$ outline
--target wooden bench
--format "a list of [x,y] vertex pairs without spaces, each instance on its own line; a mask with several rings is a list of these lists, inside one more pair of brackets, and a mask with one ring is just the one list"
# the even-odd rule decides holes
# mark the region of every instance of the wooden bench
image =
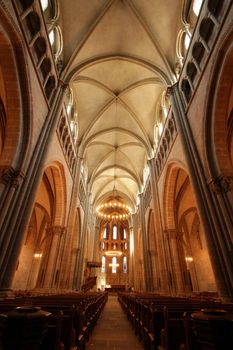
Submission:
[[198,350],[192,331],[193,326],[190,320],[190,317],[192,313],[199,311],[203,308],[219,308],[224,309],[230,312],[233,311],[233,303],[225,304],[218,299],[210,298],[193,298],[175,297],[155,295],[151,293],[118,293],[118,299],[129,320],[130,320],[139,339],[143,344],[145,349],[150,350],[154,349],[169,350],[179,350],[183,349],[188,350]]
[[52,314],[48,318],[48,330],[43,342],[40,349],[59,350],[62,343],[66,350],[70,350],[75,346],[79,350],[84,350],[87,341],[107,300],[107,293],[99,293],[74,293],[62,295],[52,295],[46,296],[42,295],[21,297],[17,299],[0,301],[0,312],[3,313],[12,310],[17,306],[28,305],[40,306],[42,310],[48,311]]

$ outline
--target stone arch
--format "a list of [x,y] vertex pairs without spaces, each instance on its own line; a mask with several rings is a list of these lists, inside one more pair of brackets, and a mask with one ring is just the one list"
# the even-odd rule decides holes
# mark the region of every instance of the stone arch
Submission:
[[213,76],[209,91],[209,97],[207,107],[207,116],[205,126],[205,136],[206,158],[209,170],[209,174],[211,178],[226,177],[233,177],[233,165],[232,161],[233,157],[233,152],[232,148],[233,142],[232,132],[233,116],[232,112],[233,104],[233,81],[232,76],[233,54],[233,31],[227,38],[220,49],[212,76]]
[[13,288],[18,289],[33,289],[36,285],[41,263],[42,258],[45,253],[46,249],[46,245],[48,245],[48,239],[47,232],[49,227],[51,223],[51,218],[49,213],[43,204],[38,201],[34,205],[33,209],[28,226],[25,232],[25,240],[20,253],[16,271],[15,274],[13,284]]
[[174,214],[175,210],[175,204],[173,200],[174,196],[174,192],[175,184],[177,176],[179,170],[179,166],[178,165],[173,163],[169,165],[167,171],[165,179],[164,188],[163,200],[164,216],[163,214],[164,220],[164,226],[166,230],[170,229],[174,229],[175,225],[175,218]]
[[173,259],[172,266],[176,266],[173,273],[176,278],[178,290],[188,293],[192,291],[211,290],[216,290],[215,282],[206,242],[204,229],[202,224],[197,205],[189,174],[185,168],[178,163],[171,163],[168,168],[164,188],[163,204],[164,208],[164,219],[165,233],[168,240]]
[[[5,140],[6,122],[6,112],[4,106],[3,101],[1,97],[1,90],[0,92],[0,156],[1,158],[1,154],[4,148]],[[1,80],[1,76],[0,77],[0,82]],[[1,74],[1,71],[0,73]]]
[[212,267],[207,247],[205,236],[198,212],[196,206],[192,206],[183,211],[178,220],[178,228],[180,233],[180,237],[179,239],[182,246],[180,246],[183,254],[183,266],[185,285],[185,290],[190,291],[216,291],[216,285]]
[[54,182],[54,189],[55,205],[53,223],[56,226],[65,226],[66,212],[67,197],[66,182],[65,175],[63,166],[58,162],[55,162],[49,166],[45,169],[44,173],[51,171],[52,178]]
[[0,156],[0,166],[2,169],[11,168],[18,170],[24,171],[23,166],[27,160],[30,142],[31,124],[31,104],[29,90],[29,84],[27,70],[27,66],[24,53],[24,48],[20,38],[9,18],[9,15],[4,13],[3,7],[0,11],[1,26],[0,33],[0,97],[2,101],[2,107],[4,107],[6,120],[4,134],[4,142]]
[[54,255],[52,252],[56,247],[56,238],[60,239],[63,235],[66,216],[66,187],[64,170],[61,164],[57,162],[55,162],[45,168],[37,192],[32,210],[32,212],[27,229],[25,231],[25,243],[22,247],[19,258],[18,268],[15,274],[13,285],[15,289],[21,289],[34,288],[43,284],[50,261],[50,267],[53,263]]

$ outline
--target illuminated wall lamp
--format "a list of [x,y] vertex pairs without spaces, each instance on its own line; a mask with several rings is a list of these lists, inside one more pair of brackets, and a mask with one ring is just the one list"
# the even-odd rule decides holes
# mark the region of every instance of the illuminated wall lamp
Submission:
[[34,256],[34,258],[41,258],[42,257],[42,253],[35,253]]
[[185,259],[188,263],[189,262],[193,261],[193,257],[189,256],[185,257]]

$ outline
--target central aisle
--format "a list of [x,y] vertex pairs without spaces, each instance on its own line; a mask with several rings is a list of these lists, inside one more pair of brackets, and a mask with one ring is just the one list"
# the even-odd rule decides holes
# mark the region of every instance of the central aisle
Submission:
[[126,316],[123,311],[115,295],[109,295],[108,300],[94,330],[94,331],[89,341],[86,346],[86,350],[103,350],[107,349],[112,350],[119,350],[144,349],[135,335],[132,327]]

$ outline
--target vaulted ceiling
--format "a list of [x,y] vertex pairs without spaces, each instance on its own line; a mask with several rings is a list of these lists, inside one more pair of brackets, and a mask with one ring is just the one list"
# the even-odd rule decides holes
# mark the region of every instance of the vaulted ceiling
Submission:
[[130,206],[135,205],[137,193],[142,191],[144,165],[153,154],[153,133],[156,116],[156,107],[161,97],[162,92],[176,81],[174,72],[176,61],[176,39],[181,26],[182,0],[74,0],[60,1],[61,10],[60,14],[64,45],[64,65],[63,78],[71,84],[78,111],[79,145],[79,155],[83,157],[88,170],[88,176],[94,204],[98,204],[112,194],[114,186],[118,192]]

